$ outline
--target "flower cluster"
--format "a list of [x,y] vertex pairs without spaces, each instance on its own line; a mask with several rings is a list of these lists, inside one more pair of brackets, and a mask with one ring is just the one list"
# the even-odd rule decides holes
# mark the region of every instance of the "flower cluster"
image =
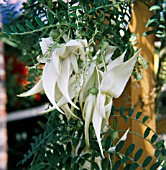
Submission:
[[[109,118],[112,105],[112,99],[117,98],[121,95],[131,75],[138,56],[139,55],[139,51],[135,53],[135,54],[132,58],[125,62],[124,61],[125,52],[120,56],[113,61],[111,58],[116,48],[117,47],[111,46],[106,42],[103,43],[94,55],[93,47],[88,43],[86,39],[80,39],[70,40],[63,44],[59,44],[50,37],[48,38],[43,38],[40,44],[43,55],[38,57],[38,63],[45,63],[43,70],[41,78],[37,84],[33,88],[26,92],[17,96],[24,97],[32,95],[44,91],[47,97],[52,105],[49,109],[42,113],[46,113],[56,109],[60,112],[67,115],[69,118],[72,117],[80,119],[82,117],[85,122],[85,129],[84,129],[86,145],[89,147],[89,126],[91,122],[92,122],[101,152],[101,153],[104,158],[101,142],[100,132],[104,128],[107,123]],[[82,115],[78,116],[73,113],[74,109],[81,109]]]

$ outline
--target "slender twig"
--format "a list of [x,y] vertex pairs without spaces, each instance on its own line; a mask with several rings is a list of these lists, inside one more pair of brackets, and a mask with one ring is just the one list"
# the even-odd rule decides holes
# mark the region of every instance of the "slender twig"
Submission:
[[[110,151],[112,152],[106,151],[108,153],[115,154],[119,156],[126,157],[126,155],[118,152],[116,152]],[[132,157],[127,156],[128,159],[135,163],[137,163],[141,168],[142,166],[143,165],[138,162],[133,160],[135,159],[130,158]],[[146,170],[146,168],[143,169]]]

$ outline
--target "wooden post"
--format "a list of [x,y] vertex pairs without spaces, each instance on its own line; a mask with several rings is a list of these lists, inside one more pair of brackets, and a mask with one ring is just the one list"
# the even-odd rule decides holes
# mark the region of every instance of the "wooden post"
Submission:
[[[146,36],[141,35],[145,32],[145,31],[150,30],[145,28],[147,21],[152,15],[152,14],[149,10],[149,9],[144,3],[137,1],[136,2],[133,7],[132,17],[130,25],[130,31],[135,34],[137,34],[138,42],[138,49],[141,49],[141,54],[148,62],[148,69],[144,71],[144,77],[141,81],[140,84],[135,83],[134,80],[130,80],[127,85],[125,90],[121,97],[116,100],[114,100],[114,104],[118,110],[122,105],[127,108],[134,107],[136,113],[132,116],[135,116],[138,111],[141,111],[144,117],[146,115],[150,117],[148,121],[146,122],[148,126],[150,126],[154,131],[156,126],[155,124],[154,105],[154,57],[153,59],[154,53],[154,35]],[[141,148],[144,150],[144,154],[139,161],[141,164],[147,156],[153,156],[154,158],[154,148],[147,142],[145,140],[133,135],[129,134],[126,143],[126,147],[132,143],[136,145],[135,149],[132,156],[133,156],[136,151]],[[127,130],[130,126],[130,130],[137,133],[141,135],[143,135],[146,128],[141,124],[130,120],[127,124],[123,119],[119,119],[118,124],[119,125],[119,129],[125,129]],[[110,124],[111,125],[112,123],[112,119],[111,117]],[[151,136],[149,135],[148,139]],[[125,147],[124,150],[125,152]]]

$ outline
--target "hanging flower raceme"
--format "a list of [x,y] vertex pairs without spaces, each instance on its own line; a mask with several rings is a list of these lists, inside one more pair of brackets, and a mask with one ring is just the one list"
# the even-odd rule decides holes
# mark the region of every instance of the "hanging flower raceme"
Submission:
[[[122,93],[131,75],[139,54],[139,50],[132,58],[125,62],[124,61],[125,52],[114,60],[111,60],[111,56],[112,56],[116,48],[113,46],[109,46],[109,44],[104,42],[104,45],[98,50],[94,56],[88,52],[92,49],[88,45],[87,40],[71,40],[64,44],[58,44],[53,41],[52,38],[43,38],[40,44],[42,51],[43,56],[38,58],[38,62],[45,63],[43,70],[42,76],[40,80],[33,88],[26,92],[19,95],[19,97],[24,97],[28,96],[33,95],[44,90],[47,97],[52,105],[49,109],[43,112],[43,114],[56,109],[60,112],[70,117],[81,118],[81,115],[78,117],[73,113],[73,108],[82,110],[82,117],[85,123],[84,129],[85,137],[85,141],[88,148],[90,146],[89,137],[89,127],[91,122],[92,122],[99,146],[101,153],[102,157],[104,157],[101,141],[100,133],[108,122],[112,105],[113,98],[118,98]],[[75,105],[78,101],[80,108]],[[82,62],[81,66],[79,65],[80,61]],[[75,84],[79,84],[78,88]],[[71,104],[70,108],[68,104]],[[87,66],[82,66],[85,64]]]
[[[69,112],[69,109],[67,105],[69,102],[74,108],[79,109],[76,105],[72,100],[75,96],[74,89],[74,83],[72,82],[77,80],[73,79],[73,71],[76,75],[78,72],[78,60],[80,60],[84,61],[85,59],[85,48],[87,44],[86,40],[71,40],[65,44],[60,44],[62,45],[56,44],[50,37],[48,38],[43,38],[41,43],[40,44],[42,51],[43,56],[42,57],[38,57],[38,61],[42,63],[45,63],[43,70],[42,76],[40,80],[33,88],[26,92],[19,95],[17,96],[22,97],[24,97],[36,94],[44,90],[45,93],[50,102],[53,106],[52,110],[53,109],[57,109],[59,112],[64,113],[63,110],[68,110]],[[81,76],[80,78],[80,83],[81,81]],[[64,106],[61,108],[59,107]]]

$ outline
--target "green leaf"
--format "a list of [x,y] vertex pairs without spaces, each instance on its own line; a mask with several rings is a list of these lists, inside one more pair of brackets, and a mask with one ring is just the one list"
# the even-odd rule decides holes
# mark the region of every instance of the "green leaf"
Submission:
[[78,160],[78,164],[82,166],[85,164],[85,159],[81,158]]
[[42,134],[40,132],[39,137],[39,141],[43,140],[42,139]]
[[148,127],[147,127],[144,133],[144,138],[146,138],[149,134],[151,129]]
[[159,149],[163,147],[164,147],[164,140],[162,140],[156,143],[156,148]]
[[42,122],[40,121],[36,122],[39,124],[41,128],[46,129],[46,125]]
[[163,38],[164,40],[164,35],[155,34],[157,35],[155,36],[162,39]]
[[127,162],[129,159],[128,157],[124,157],[121,161],[123,164]]
[[131,164],[127,164],[123,170],[129,170],[131,166]]
[[100,169],[97,163],[96,162],[92,162],[91,166],[91,170],[100,170]]
[[69,21],[69,16],[67,10],[65,13],[65,18],[68,23]]
[[72,159],[71,164],[73,164],[77,163],[78,157],[76,156],[73,158]]
[[91,154],[87,153],[82,156],[86,159],[87,159],[91,157]]
[[105,141],[105,150],[107,150],[111,147],[112,143],[112,138],[109,134],[109,137],[108,135]]
[[118,170],[121,164],[121,161],[119,159],[114,165],[112,169],[113,170]]
[[110,34],[111,28],[110,27],[106,29],[102,34],[102,36],[104,36],[108,34],[109,32]]
[[163,170],[165,170],[166,166],[166,161],[165,161],[162,166]]
[[151,167],[150,170],[158,170],[156,169],[160,166],[160,162],[158,162],[154,163]]
[[44,23],[42,22],[41,17],[40,19],[37,15],[35,18],[35,19],[38,24],[40,27],[44,27]]
[[54,4],[52,1],[53,0],[48,0],[48,4],[47,2],[49,8],[51,8],[49,9],[53,8]]
[[166,149],[163,149],[162,151],[162,155],[166,156]]
[[45,169],[48,164],[43,163],[39,163],[41,164],[38,164],[29,169],[30,170],[40,170]]
[[155,17],[155,19],[149,19],[146,25],[146,29],[148,27],[157,26],[158,21]]
[[28,20],[25,20],[26,25],[32,30],[35,30],[35,28],[32,23]]
[[143,112],[138,112],[136,116],[136,119],[139,119],[141,117],[142,113]]
[[157,140],[158,136],[155,134],[154,134],[151,139],[151,143],[153,143]]
[[135,154],[134,157],[134,161],[137,161],[141,156],[143,152],[143,149],[139,149]]
[[111,115],[113,115],[114,114],[116,110],[115,106],[112,106],[111,111]]
[[134,112],[134,109],[132,108],[128,111],[130,112],[128,114],[130,118]]
[[116,132],[118,126],[118,122],[116,117],[114,117],[113,127]]
[[131,164],[131,165],[129,170],[134,170],[138,168],[139,166],[139,164],[138,163],[135,163]]
[[163,155],[161,155],[158,160],[158,162],[163,163],[164,160],[165,162],[165,156]]
[[142,122],[145,123],[149,118],[149,116],[146,116],[144,117]]
[[53,154],[49,151],[47,153],[47,159],[50,164],[54,164],[55,160],[53,159],[55,159]]
[[155,34],[156,32],[156,30],[149,30],[151,31],[144,32],[143,35],[144,36],[150,35],[151,34]]
[[134,143],[133,145],[132,143],[126,150],[125,154],[126,156],[130,155],[133,151],[135,147]]
[[15,33],[18,33],[18,31],[16,27],[17,26],[12,25],[11,27],[10,25],[11,30]]
[[66,155],[62,158],[62,162],[63,164],[66,163],[67,159],[71,156],[70,155]]
[[51,25],[54,23],[54,17],[52,13],[50,12],[48,12],[47,15],[48,20]]
[[125,111],[125,107],[123,105],[120,109],[120,114],[123,115]]
[[161,7],[158,5],[154,5],[148,10],[152,11],[161,10]]
[[75,165],[74,163],[73,170],[78,170],[79,168],[79,164],[77,162]]
[[3,26],[3,30],[8,34],[12,33],[11,32],[10,28],[4,25]]
[[66,146],[68,148],[66,149],[68,154],[71,154],[72,149],[72,145],[71,142],[68,142]]
[[102,170],[107,170],[108,162],[107,158],[104,158],[102,161]]
[[156,150],[154,154],[155,157],[158,157],[160,153],[160,150]]
[[58,19],[59,22],[62,22],[62,20],[61,16],[58,11],[58,9],[56,12]]
[[126,123],[128,121],[128,117],[124,115],[122,116]]
[[68,9],[68,8],[67,4],[62,1],[63,0],[58,0],[58,1],[61,5],[67,9]]
[[21,24],[17,24],[17,26],[20,31],[25,32],[26,30]]
[[123,140],[121,140],[117,145],[115,149],[116,152],[119,152],[122,148],[124,145],[125,141]]
[[142,165],[144,167],[149,166],[147,165],[151,162],[152,158],[151,156],[147,156]]
[[160,23],[159,28],[165,29],[166,28],[165,25],[164,25]]

